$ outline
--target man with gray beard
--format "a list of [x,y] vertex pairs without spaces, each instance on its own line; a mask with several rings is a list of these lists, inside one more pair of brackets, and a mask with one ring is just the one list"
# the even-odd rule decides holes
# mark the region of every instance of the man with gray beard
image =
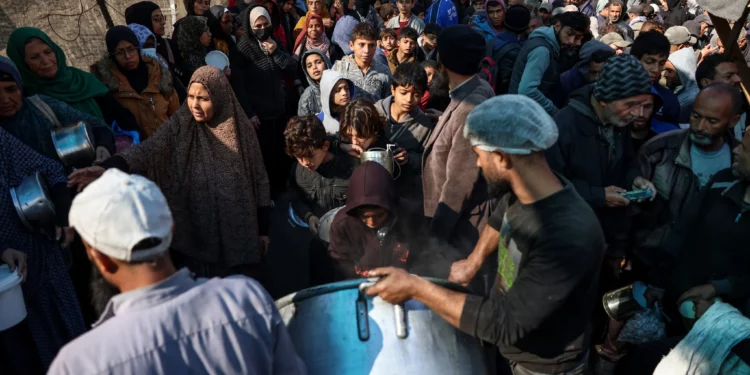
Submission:
[[[664,133],[655,137],[644,145],[639,156],[641,176],[635,180],[646,179],[654,182],[658,196],[651,204],[644,206],[644,210],[637,220],[635,254],[647,264],[654,264],[658,262],[654,257],[663,246],[673,228],[673,223],[682,216],[686,208],[699,204],[700,192],[716,173],[731,166],[733,161],[732,150],[738,143],[731,130],[740,118],[743,101],[740,93],[734,86],[724,83],[716,83],[705,87],[697,96],[690,119],[690,128]],[[663,293],[653,289],[646,294],[651,299],[660,298]]]
[[[621,195],[627,190],[653,188],[650,182],[642,179],[634,183],[638,170],[632,144],[630,129],[633,123],[644,122],[651,117],[654,109],[654,99],[649,76],[642,64],[634,57],[629,55],[617,55],[608,59],[603,65],[600,80],[573,92],[569,104],[554,117],[560,132],[559,141],[545,153],[552,169],[560,173],[571,181],[580,195],[596,212],[607,241],[607,252],[609,263],[619,265],[626,255],[630,223],[625,210],[631,202]],[[612,270],[616,273],[620,272],[616,267]]]

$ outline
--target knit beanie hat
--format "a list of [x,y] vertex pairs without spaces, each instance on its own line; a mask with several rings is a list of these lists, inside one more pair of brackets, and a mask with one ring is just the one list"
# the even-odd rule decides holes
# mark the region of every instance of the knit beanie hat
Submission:
[[119,25],[121,26],[115,26],[107,31],[105,39],[108,53],[112,56],[115,54],[115,50],[119,42],[124,40],[130,42],[138,49],[140,45],[138,39],[135,34],[131,29],[126,26]]
[[485,42],[483,37],[469,26],[462,24],[445,27],[438,36],[438,56],[439,60],[447,69],[458,74],[465,75],[471,75],[477,72],[479,64],[484,57],[485,51]]
[[504,29],[517,33],[521,33],[527,29],[530,22],[531,15],[528,9],[524,6],[519,5],[515,5],[508,8],[503,24]]
[[599,80],[594,84],[593,95],[599,101],[609,102],[644,94],[651,94],[651,85],[649,76],[642,64],[634,56],[622,54],[608,58],[603,65]]

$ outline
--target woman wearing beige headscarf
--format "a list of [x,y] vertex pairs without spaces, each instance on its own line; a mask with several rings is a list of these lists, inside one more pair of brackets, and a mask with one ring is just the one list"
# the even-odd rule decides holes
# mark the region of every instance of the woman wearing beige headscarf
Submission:
[[155,181],[166,196],[175,220],[174,240],[171,247],[173,259],[177,265],[187,267],[201,277],[221,277],[233,274],[244,274],[263,281],[264,269],[260,266],[269,245],[268,230],[270,219],[270,197],[269,184],[255,131],[236,98],[224,73],[215,67],[203,66],[195,72],[189,83],[186,103],[146,141],[110,158],[99,166],[78,170],[69,176],[69,186],[77,185],[79,190],[100,176],[106,168],[114,167],[129,173],[140,173]]

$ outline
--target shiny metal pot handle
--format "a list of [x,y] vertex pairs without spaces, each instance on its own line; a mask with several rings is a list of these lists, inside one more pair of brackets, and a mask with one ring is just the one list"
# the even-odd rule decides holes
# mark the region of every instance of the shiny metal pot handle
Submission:
[[[377,281],[368,281],[360,284],[359,287],[359,294],[356,307],[358,332],[360,340],[366,341],[370,338],[367,303],[365,291],[366,289],[375,285]],[[408,331],[407,326],[405,309],[402,303],[393,306],[397,337],[404,339],[408,336]]]

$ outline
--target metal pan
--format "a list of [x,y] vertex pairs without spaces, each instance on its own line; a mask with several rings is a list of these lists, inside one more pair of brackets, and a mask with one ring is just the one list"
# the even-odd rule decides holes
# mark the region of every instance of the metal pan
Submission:
[[88,126],[85,122],[80,121],[74,125],[53,129],[51,132],[52,140],[59,158],[65,165],[76,168],[88,167],[93,163],[95,156],[95,148],[89,131]]
[[33,230],[41,228],[50,223],[54,220],[56,213],[55,208],[47,188],[46,182],[39,172],[34,173],[36,174],[25,177],[18,186],[10,188],[10,193],[14,206],[21,221],[29,230]]

